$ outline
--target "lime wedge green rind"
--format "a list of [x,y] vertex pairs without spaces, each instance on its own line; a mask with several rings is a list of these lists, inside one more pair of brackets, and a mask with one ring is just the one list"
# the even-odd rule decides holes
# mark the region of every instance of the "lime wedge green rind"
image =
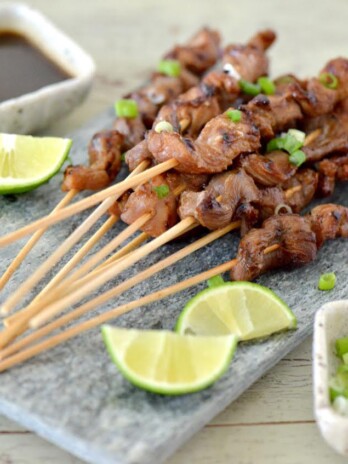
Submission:
[[265,337],[282,330],[295,328],[297,324],[296,318],[286,303],[282,300],[269,288],[251,282],[226,282],[225,284],[214,288],[206,289],[199,293],[188,302],[180,315],[176,325],[176,331],[181,334],[212,335],[225,335],[231,333],[235,334],[242,340],[248,340]]
[[64,163],[69,153],[73,140],[54,137],[37,137],[21,135],[0,133],[0,194],[14,194],[27,192],[45,183],[57,173]]
[[181,395],[195,392],[208,387],[221,377],[228,367],[236,349],[237,339],[234,335],[215,337],[198,337],[184,336],[168,331],[143,331],[132,329],[122,329],[110,326],[103,326],[101,330],[105,345],[111,358],[123,376],[134,385],[150,392],[165,395]]

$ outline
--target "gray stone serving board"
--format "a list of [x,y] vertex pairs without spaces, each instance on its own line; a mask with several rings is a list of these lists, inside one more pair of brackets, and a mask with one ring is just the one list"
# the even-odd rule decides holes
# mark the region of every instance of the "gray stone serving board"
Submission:
[[[199,393],[178,397],[165,397],[138,390],[121,377],[105,351],[99,330],[93,330],[26,363],[0,375],[0,411],[40,435],[90,463],[107,464],[145,464],[162,462],[182,444],[311,333],[314,313],[324,303],[330,300],[348,298],[348,242],[341,239],[325,244],[315,262],[302,269],[272,273],[259,279],[260,283],[269,286],[285,299],[298,318],[298,330],[276,335],[262,342],[241,344],[227,373],[214,386]],[[239,239],[235,232],[205,248],[126,293],[93,313],[111,308],[196,274],[235,256]],[[58,175],[46,185],[35,191],[18,197],[0,198],[0,235],[5,234],[50,211],[62,196],[59,187],[62,176]],[[140,308],[114,321],[121,326],[143,328],[172,329],[183,304],[203,286],[203,284],[145,308]],[[0,297],[1,303],[33,270],[80,222],[85,213],[50,228]],[[75,163],[86,161],[86,146],[92,133],[111,124],[113,113],[109,110],[74,134],[72,156]],[[176,242],[165,247],[134,267],[123,276],[131,275],[181,247],[183,242]],[[336,272],[338,279],[336,288],[331,292],[321,292],[317,290],[318,275],[328,271]],[[0,250],[0,272],[4,271],[25,240]],[[331,201],[348,205],[348,185],[340,185]],[[111,236],[125,226],[120,224],[107,237]]]

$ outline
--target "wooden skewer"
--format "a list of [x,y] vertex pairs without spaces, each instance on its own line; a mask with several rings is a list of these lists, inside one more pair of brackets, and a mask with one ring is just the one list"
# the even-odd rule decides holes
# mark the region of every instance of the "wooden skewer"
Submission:
[[237,260],[233,260],[179,283],[139,299],[120,306],[114,309],[73,327],[58,335],[57,335],[18,353],[0,362],[0,373],[35,356],[56,346],[76,336],[101,324],[113,319],[134,309],[151,303],[195,285],[216,275],[227,271],[236,264]]
[[[194,224],[197,226],[195,219],[190,217],[183,220],[173,227],[139,249],[133,252],[120,262],[117,262],[103,273],[87,284],[80,287],[74,292],[48,306],[45,310],[30,320],[29,325],[32,329],[40,326],[67,307],[75,303],[98,288],[105,283],[114,278],[122,272],[149,254],[175,238],[183,234]],[[2,338],[0,333],[0,348],[2,347],[1,338]]]
[[[124,247],[96,268],[95,271],[101,269],[109,264],[118,260],[122,258],[132,251],[137,248],[145,241],[149,238],[149,235],[145,233],[142,233],[130,242]],[[28,309],[28,306],[6,318],[2,321],[5,327],[7,327],[14,323],[19,321],[25,314]]]
[[310,144],[321,134],[322,130],[319,128],[315,130],[308,134],[305,138],[303,146],[307,146]]
[[[98,326],[106,322],[116,318],[132,310],[149,304],[162,299],[170,295],[177,293],[219,274],[223,273],[229,270],[237,264],[238,260],[234,259],[195,276],[151,294],[134,301],[122,305],[68,329],[64,332],[50,338],[3,360],[0,364],[0,373],[35,356],[56,346],[82,333]],[[265,249],[263,253],[268,254],[269,250],[274,251],[273,246]],[[1,352],[2,357],[4,352]]]
[[285,198],[289,198],[295,193],[302,190],[302,185],[298,185],[291,188],[289,189],[284,192],[285,196]]
[[[2,276],[0,280],[0,291],[2,290],[11,278],[14,273],[22,263],[26,257],[40,239],[47,229],[46,227],[41,229],[37,230],[34,234],[24,246],[9,266]],[[74,197],[79,192],[76,190],[70,190],[64,197],[57,205],[53,210],[51,214],[58,210],[64,208],[68,204],[69,204]]]
[[119,250],[109,258],[102,263],[97,269],[106,266],[111,263],[123,257],[132,251],[137,248],[148,239],[151,237],[147,234],[143,232],[136,237],[121,249]]
[[[120,194],[108,198],[102,202],[96,210],[89,216],[87,218],[63,243],[36,271],[33,275],[28,278],[19,288],[16,292],[12,294],[2,306],[1,311],[2,315],[7,315],[24,297],[47,273],[81,238],[98,220],[112,205],[119,196]],[[138,171],[146,169],[148,162],[143,162],[138,167]],[[137,173],[128,179],[131,180],[137,178]]]
[[[187,218],[176,225],[155,239],[128,255],[122,260],[117,262],[103,273],[87,284],[79,288],[74,292],[65,296],[59,300],[54,302],[50,305],[40,314],[39,314],[42,309],[42,304],[46,305],[45,297],[38,301],[32,302],[26,309],[26,311],[18,322],[11,325],[0,333],[0,349],[4,348],[15,338],[26,330],[32,323],[35,328],[63,310],[70,305],[75,303],[81,299],[85,295],[90,293],[128,268],[132,265],[171,240],[181,235],[194,225],[198,225],[193,218]],[[46,296],[51,298],[54,291]],[[37,314],[36,318],[30,319]]]
[[196,251],[231,231],[240,227],[240,221],[236,221],[221,229],[211,232],[204,237],[185,247],[172,255],[171,255],[138,274],[123,282],[116,287],[93,299],[71,312],[63,316],[38,330],[33,332],[26,337],[19,340],[0,352],[0,360],[18,351],[24,347],[45,336],[57,329],[74,320],[120,294],[149,278],[164,269],[172,265]]
[[177,166],[178,162],[173,159],[171,159],[146,170],[146,171],[131,177],[127,177],[125,180],[98,192],[67,207],[58,211],[53,215],[49,215],[37,220],[26,226],[2,237],[0,237],[0,247],[7,245],[41,228],[50,226],[60,221],[102,202],[106,199],[120,195],[127,190],[135,187],[147,181],[155,176],[163,173]]
[[[72,274],[69,278],[69,282],[66,281],[63,283],[69,285],[74,282],[78,279],[86,274],[90,269],[94,267],[114,250],[122,243],[137,231],[151,219],[152,215],[147,213],[145,213],[132,223],[124,230],[103,248],[92,256],[88,261]],[[178,196],[187,187],[184,185],[180,185],[173,191],[173,195]]]

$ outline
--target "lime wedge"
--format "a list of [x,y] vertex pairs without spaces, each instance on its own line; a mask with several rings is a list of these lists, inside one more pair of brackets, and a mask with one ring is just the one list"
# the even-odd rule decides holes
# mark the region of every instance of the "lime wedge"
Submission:
[[2,133],[0,136],[0,194],[5,194],[22,193],[33,189],[46,182],[59,171],[69,152],[72,142],[70,139],[47,137],[36,137]]
[[216,336],[230,334],[236,334],[240,340],[248,340],[267,336],[282,330],[296,327],[296,318],[288,306],[272,290],[260,285],[248,282],[230,282],[219,286],[206,289],[200,292],[188,302],[179,317],[176,327],[176,331],[181,334],[208,335]]
[[213,384],[226,370],[233,356],[238,339],[233,335],[214,337],[200,337],[184,336],[168,331],[143,331],[132,329],[123,329],[107,326],[102,327],[103,338],[110,356],[122,374],[133,384],[143,389],[153,392],[168,395],[186,394],[200,390]]

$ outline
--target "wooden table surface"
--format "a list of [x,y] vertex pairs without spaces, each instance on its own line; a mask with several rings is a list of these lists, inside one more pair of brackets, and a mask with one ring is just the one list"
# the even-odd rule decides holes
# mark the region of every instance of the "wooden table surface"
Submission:
[[[30,4],[43,12],[71,36],[93,56],[97,65],[97,74],[94,87],[86,102],[77,110],[45,131],[51,135],[62,135],[74,130],[90,118],[112,104],[115,99],[144,81],[162,53],[170,47],[172,43],[184,40],[204,23],[221,29],[225,42],[244,41],[260,28],[272,27],[279,33],[279,40],[271,52],[273,74],[292,71],[304,76],[316,73],[328,59],[338,55],[348,54],[348,1],[342,0],[302,1],[282,2],[275,0],[218,0],[210,1],[198,0],[166,2],[158,0],[73,0],[61,0],[54,2],[31,0]],[[333,452],[322,440],[314,419],[312,406],[311,337],[290,354],[227,409],[202,430],[169,460],[170,464],[194,463],[207,464],[261,464],[265,463],[288,464],[339,464],[347,461]],[[0,417],[0,464],[77,463],[82,462],[4,418]]]

